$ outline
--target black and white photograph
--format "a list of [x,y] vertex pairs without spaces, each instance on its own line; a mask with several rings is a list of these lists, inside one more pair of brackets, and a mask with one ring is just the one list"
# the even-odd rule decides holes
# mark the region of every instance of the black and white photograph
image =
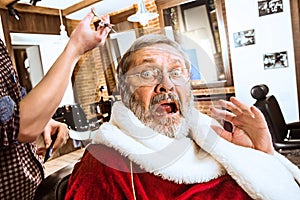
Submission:
[[263,55],[264,67],[265,70],[269,69],[284,68],[288,67],[288,60],[287,51],[281,51],[283,52],[269,53]]
[[233,35],[234,39],[234,43],[235,47],[241,47],[255,44],[255,30],[253,29],[250,30],[242,31],[234,33]]
[[283,4],[282,0],[259,0],[258,3],[258,9],[260,18],[262,16],[263,16],[276,13],[283,12]]

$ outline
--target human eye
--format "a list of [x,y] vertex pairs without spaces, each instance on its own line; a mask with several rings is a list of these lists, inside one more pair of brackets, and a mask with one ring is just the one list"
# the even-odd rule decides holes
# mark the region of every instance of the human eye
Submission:
[[178,78],[182,77],[183,73],[183,70],[180,68],[174,68],[176,69],[172,69],[169,73],[169,75],[173,78]]
[[146,69],[148,70],[144,70],[140,73],[140,77],[144,79],[153,79],[155,76],[155,72],[151,69]]

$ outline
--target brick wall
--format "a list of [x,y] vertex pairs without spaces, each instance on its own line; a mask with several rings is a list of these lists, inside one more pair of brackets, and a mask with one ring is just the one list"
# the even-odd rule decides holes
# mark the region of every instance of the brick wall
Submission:
[[216,101],[220,100],[218,99],[229,100],[230,96],[234,96],[234,87],[220,87],[220,88],[200,89],[194,89],[193,92],[195,99],[195,107],[202,112],[209,115],[211,114],[210,109],[211,106],[216,106]]
[[[154,0],[146,0],[145,2],[144,0],[146,7],[146,8],[149,12],[154,13],[158,13],[157,7]],[[153,30],[157,30],[161,28],[160,27],[159,18],[158,17],[154,19],[149,21],[148,25],[144,27],[145,29],[150,28]]]
[[[104,70],[104,64],[107,59],[108,58],[104,57],[108,55],[102,53],[104,47],[98,47],[84,54],[79,60],[73,72],[72,81],[75,99],[76,103],[80,104],[86,114],[88,119],[89,119],[95,116],[91,112],[90,108],[90,104],[97,102],[100,100],[101,93],[99,89],[102,86],[106,86],[106,82]],[[68,29],[69,35],[74,29],[78,23],[78,21],[67,21]],[[107,90],[103,90],[102,95],[108,100],[108,95]],[[112,77],[112,73],[108,71],[108,75]]]

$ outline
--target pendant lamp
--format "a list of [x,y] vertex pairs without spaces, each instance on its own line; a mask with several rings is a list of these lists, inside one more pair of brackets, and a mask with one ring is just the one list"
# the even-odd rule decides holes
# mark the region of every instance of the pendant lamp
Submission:
[[65,27],[63,23],[62,14],[60,9],[59,8],[60,21],[61,25],[60,23],[60,40],[68,40],[69,38],[65,29]]
[[147,25],[149,20],[151,20],[159,16],[158,15],[157,13],[151,13],[147,10],[143,1],[144,0],[139,0],[138,7],[138,9],[136,13],[128,17],[127,20],[131,22],[138,22],[143,26]]

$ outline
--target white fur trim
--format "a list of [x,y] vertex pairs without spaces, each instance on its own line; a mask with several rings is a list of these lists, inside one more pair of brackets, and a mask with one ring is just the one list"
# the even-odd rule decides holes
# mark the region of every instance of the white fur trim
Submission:
[[[280,157],[278,160],[278,155],[273,156],[253,149],[235,145],[218,136],[209,126],[198,120],[201,119],[201,114],[195,110],[192,117],[193,120],[190,125],[191,129],[191,136],[195,141],[199,145],[208,152],[219,162],[223,165],[227,171],[246,192],[254,199],[276,199],[280,200],[285,199],[300,199],[300,189],[294,178],[295,173],[299,178],[300,170],[290,162],[288,162]],[[286,168],[288,164],[290,168]],[[291,173],[291,169],[293,169],[293,173]],[[198,131],[200,130],[207,130],[205,131]]]
[[133,113],[120,102],[114,104],[110,123],[103,124],[93,140],[93,143],[100,143],[112,147],[150,173],[161,176],[165,179],[181,183],[195,183],[206,182],[225,173],[225,169],[240,186],[254,199],[296,199],[300,197],[300,190],[294,178],[300,180],[300,170],[294,165],[282,156],[276,154],[273,156],[256,150],[235,145],[219,137],[209,126],[216,121],[196,110],[193,110],[191,120],[189,125],[191,129],[189,136],[194,140],[187,138],[173,139],[160,134],[145,126],[135,117]]
[[118,102],[113,106],[111,122],[103,124],[100,128],[100,132],[94,136],[93,143],[101,143],[113,148],[137,164],[143,169],[149,172],[160,176],[165,179],[179,183],[184,183],[188,184],[206,182],[225,174],[226,172],[219,163],[208,154],[201,149],[189,138],[173,139],[161,134],[155,132],[151,129],[145,126],[135,117],[133,113],[120,103]]
[[300,183],[300,177],[299,168],[295,165],[289,160],[281,154],[277,152],[275,152],[274,156],[291,172],[298,183],[299,185]]

